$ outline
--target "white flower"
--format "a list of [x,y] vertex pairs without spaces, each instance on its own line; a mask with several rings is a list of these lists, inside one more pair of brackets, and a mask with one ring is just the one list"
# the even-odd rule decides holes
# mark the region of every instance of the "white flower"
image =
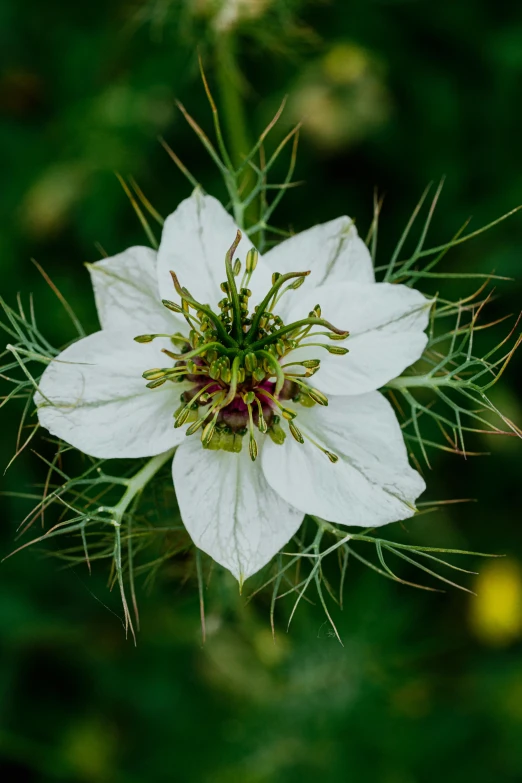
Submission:
[[[237,227],[217,200],[196,192],[166,220],[159,252],[139,246],[89,266],[102,330],[70,345],[46,368],[35,399],[41,426],[82,451],[97,458],[134,458],[158,455],[177,446],[173,462],[173,479],[183,521],[195,544],[232,572],[241,582],[268,562],[297,531],[306,512],[343,525],[377,526],[413,515],[415,501],[426,485],[409,464],[400,428],[389,402],[377,390],[418,359],[424,350],[430,302],[412,288],[375,282],[371,259],[349,218],[342,217],[293,236],[260,258],[245,236],[236,248],[243,269],[232,259]],[[249,301],[258,306],[272,288],[266,309],[249,307]]]

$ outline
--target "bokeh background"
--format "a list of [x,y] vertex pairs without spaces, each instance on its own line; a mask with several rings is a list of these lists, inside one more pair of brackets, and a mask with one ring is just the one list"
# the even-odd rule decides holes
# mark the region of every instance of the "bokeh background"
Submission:
[[[343,213],[355,216],[363,234],[370,223],[374,185],[386,194],[381,230],[381,260],[385,260],[428,180],[448,177],[431,235],[434,243],[447,240],[470,214],[474,229],[521,203],[522,7],[509,0],[410,1],[406,0],[76,0],[1,0],[0,15],[1,295],[12,304],[18,291],[35,293],[39,321],[52,341],[62,344],[74,336],[69,321],[30,260],[43,265],[90,331],[98,326],[84,262],[99,258],[98,242],[110,255],[145,238],[113,171],[133,176],[163,215],[191,190],[156,140],[162,134],[211,193],[222,194],[215,171],[173,104],[178,97],[209,132],[211,120],[198,73],[196,51],[199,46],[236,155],[259,134],[286,93],[291,97],[276,140],[297,120],[305,118],[296,174],[306,185],[289,193],[277,214],[277,224],[299,230]],[[314,780],[389,783],[519,782],[522,778],[522,614],[520,442],[478,435],[472,445],[492,455],[471,459],[434,453],[428,499],[477,498],[477,503],[448,506],[409,525],[405,540],[508,554],[505,559],[467,562],[482,573],[466,581],[479,597],[453,591],[443,595],[414,591],[353,565],[348,572],[344,611],[334,613],[345,647],[338,645],[319,607],[303,604],[288,635],[285,631],[285,609],[279,613],[276,645],[272,642],[265,599],[247,604],[224,579],[210,599],[207,644],[201,646],[197,597],[193,583],[181,584],[175,571],[164,568],[150,591],[140,591],[142,627],[137,648],[124,639],[117,596],[108,593],[102,569],[89,578],[85,568],[63,569],[43,551],[27,550],[0,566],[0,767],[5,781],[95,783],[186,781],[190,783],[307,783]],[[451,253],[444,268],[509,275],[516,281],[498,284],[491,318],[520,310],[522,219],[515,217],[487,235]],[[42,467],[28,450],[1,480],[4,492],[23,492],[42,479]],[[515,357],[493,399],[520,424],[520,357]],[[25,507],[19,498],[2,496],[1,553],[8,554]],[[1,410],[1,466],[12,457],[16,436],[15,410]],[[469,292],[469,285],[440,283],[447,298]]]

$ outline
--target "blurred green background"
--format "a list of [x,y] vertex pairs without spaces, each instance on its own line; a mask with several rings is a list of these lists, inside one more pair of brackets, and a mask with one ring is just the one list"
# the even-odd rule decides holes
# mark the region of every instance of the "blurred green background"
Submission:
[[[474,229],[522,202],[522,167],[520,163],[522,68],[522,7],[508,0],[411,1],[405,0],[111,0],[24,0],[1,0],[0,11],[1,294],[12,304],[18,291],[35,293],[39,321],[52,341],[62,344],[74,336],[69,321],[29,259],[42,263],[90,331],[98,328],[85,263],[99,258],[98,242],[110,255],[145,238],[113,173],[131,174],[164,215],[191,191],[156,139],[162,134],[211,193],[223,195],[215,171],[173,104],[178,97],[209,132],[211,120],[198,73],[196,51],[199,45],[215,95],[228,112],[226,126],[237,152],[263,129],[286,92],[291,97],[276,140],[298,119],[305,120],[295,176],[306,183],[283,199],[276,223],[299,230],[343,213],[355,216],[363,236],[370,222],[374,185],[386,194],[381,230],[380,259],[384,261],[428,180],[448,177],[431,235],[434,244],[448,239],[471,213]],[[85,568],[64,570],[42,552],[27,550],[0,567],[0,768],[7,781],[257,783],[349,780],[353,783],[518,782],[522,780],[522,615],[520,445],[515,439],[477,436],[471,445],[492,455],[470,459],[435,452],[426,499],[477,498],[478,503],[451,506],[409,524],[408,541],[506,553],[507,559],[479,563],[482,576],[467,581],[480,595],[423,593],[398,585],[354,565],[348,571],[344,611],[334,613],[345,647],[335,640],[319,606],[302,605],[288,636],[285,632],[286,609],[279,612],[276,645],[271,640],[266,599],[246,605],[228,580],[220,580],[209,598],[208,641],[202,649],[194,584],[181,585],[174,570],[164,569],[151,591],[140,593],[142,628],[137,649],[124,639],[117,595],[108,594],[102,568],[89,578]],[[499,284],[490,319],[520,310],[522,222],[518,217],[450,254],[444,268],[509,275],[516,282]],[[0,488],[23,492],[42,479],[42,467],[28,450],[8,471]],[[518,355],[493,397],[508,415],[521,423]],[[3,555],[12,550],[15,527],[27,510],[21,500],[4,496],[0,542]],[[9,462],[16,440],[16,416],[2,410],[1,466]],[[446,298],[471,292],[468,285],[443,283]]]

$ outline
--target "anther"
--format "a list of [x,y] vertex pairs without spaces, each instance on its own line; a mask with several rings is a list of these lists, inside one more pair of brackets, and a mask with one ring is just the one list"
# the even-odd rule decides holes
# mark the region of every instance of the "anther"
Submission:
[[162,304],[169,310],[173,312],[181,314],[183,311],[182,307],[181,307],[177,304],[169,300],[162,300]]
[[251,435],[249,439],[249,453],[252,460],[253,461],[255,461],[258,455],[258,449],[257,442],[254,436]]
[[318,390],[314,388],[308,387],[306,390],[306,392],[310,398],[320,405],[324,406],[328,406],[328,398],[323,393]]
[[326,350],[331,354],[340,355],[344,355],[348,353],[349,349],[339,346],[331,346],[325,345]]
[[291,433],[294,438],[298,443],[303,444],[304,442],[304,438],[301,432],[297,427],[291,420],[289,423],[289,428]]
[[259,254],[255,248],[251,248],[247,253],[246,258],[246,271],[248,274],[252,274],[256,267],[258,262]]

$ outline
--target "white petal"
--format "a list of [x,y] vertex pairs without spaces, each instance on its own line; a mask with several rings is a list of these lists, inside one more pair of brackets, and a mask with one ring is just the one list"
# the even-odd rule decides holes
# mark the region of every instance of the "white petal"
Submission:
[[300,510],[340,524],[371,527],[413,516],[415,499],[425,490],[424,480],[408,464],[407,454],[401,431],[391,405],[379,392],[373,392],[362,396],[334,398],[328,407],[299,408],[296,423],[303,433],[307,433],[322,446],[340,458],[334,465],[309,441],[299,445],[289,434],[281,447],[267,441],[262,456],[262,466],[268,482],[275,491]]
[[158,289],[156,252],[150,248],[139,246],[130,248],[115,256],[87,265],[91,276],[100,324],[103,329],[119,330],[128,329],[131,337],[148,333],[169,333],[181,330],[186,331],[186,322],[167,310],[161,303]]
[[53,435],[65,441],[89,455],[100,458],[141,457],[157,455],[173,447],[184,438],[183,428],[173,429],[173,413],[179,406],[180,385],[168,383],[156,389],[148,389],[141,373],[156,366],[165,366],[157,343],[141,345],[133,341],[126,332],[116,332],[103,330],[72,344],[50,363],[43,375],[35,398],[40,424]]
[[349,330],[350,337],[342,342],[332,342],[327,337],[309,338],[304,342],[319,342],[348,348],[349,353],[343,356],[330,354],[323,348],[300,348],[290,355],[292,360],[299,361],[305,358],[317,358],[321,360],[320,371],[313,377],[313,385],[326,393],[355,395],[375,390],[399,375],[421,357],[427,342],[426,329],[429,319],[429,311],[432,303],[419,292],[406,286],[381,283],[370,285],[351,283],[333,286],[323,286],[314,292],[303,295],[288,317],[288,323],[305,317],[318,302],[322,309],[322,316],[339,328]]
[[203,449],[199,437],[190,435],[176,452],[173,465],[173,478],[182,519],[194,543],[231,572],[241,583],[265,565],[297,531],[304,515],[290,506],[269,487],[263,475],[259,460],[252,462],[245,442],[242,453],[238,454]]
[[[369,251],[359,236],[353,222],[349,217],[343,216],[329,222],[312,227],[286,240],[265,254],[264,259],[272,272],[284,273],[312,270],[305,284],[307,289],[311,290],[325,284],[352,282],[374,283],[373,263]],[[289,291],[281,301],[281,309],[286,310],[290,301],[296,298]]]
[[[192,196],[182,202],[166,220],[158,253],[158,279],[161,298],[179,302],[170,274],[171,270],[175,272],[181,285],[187,288],[194,298],[202,304],[210,304],[213,309],[217,309],[217,303],[224,295],[219,285],[226,280],[225,257],[236,237],[237,229],[232,218],[226,211],[219,201],[196,190]],[[271,275],[260,257],[249,286],[252,291],[251,305],[255,305],[265,296],[271,286]],[[242,261],[242,271],[238,278],[239,283],[244,270],[247,251],[254,246],[244,232],[234,257]]]

